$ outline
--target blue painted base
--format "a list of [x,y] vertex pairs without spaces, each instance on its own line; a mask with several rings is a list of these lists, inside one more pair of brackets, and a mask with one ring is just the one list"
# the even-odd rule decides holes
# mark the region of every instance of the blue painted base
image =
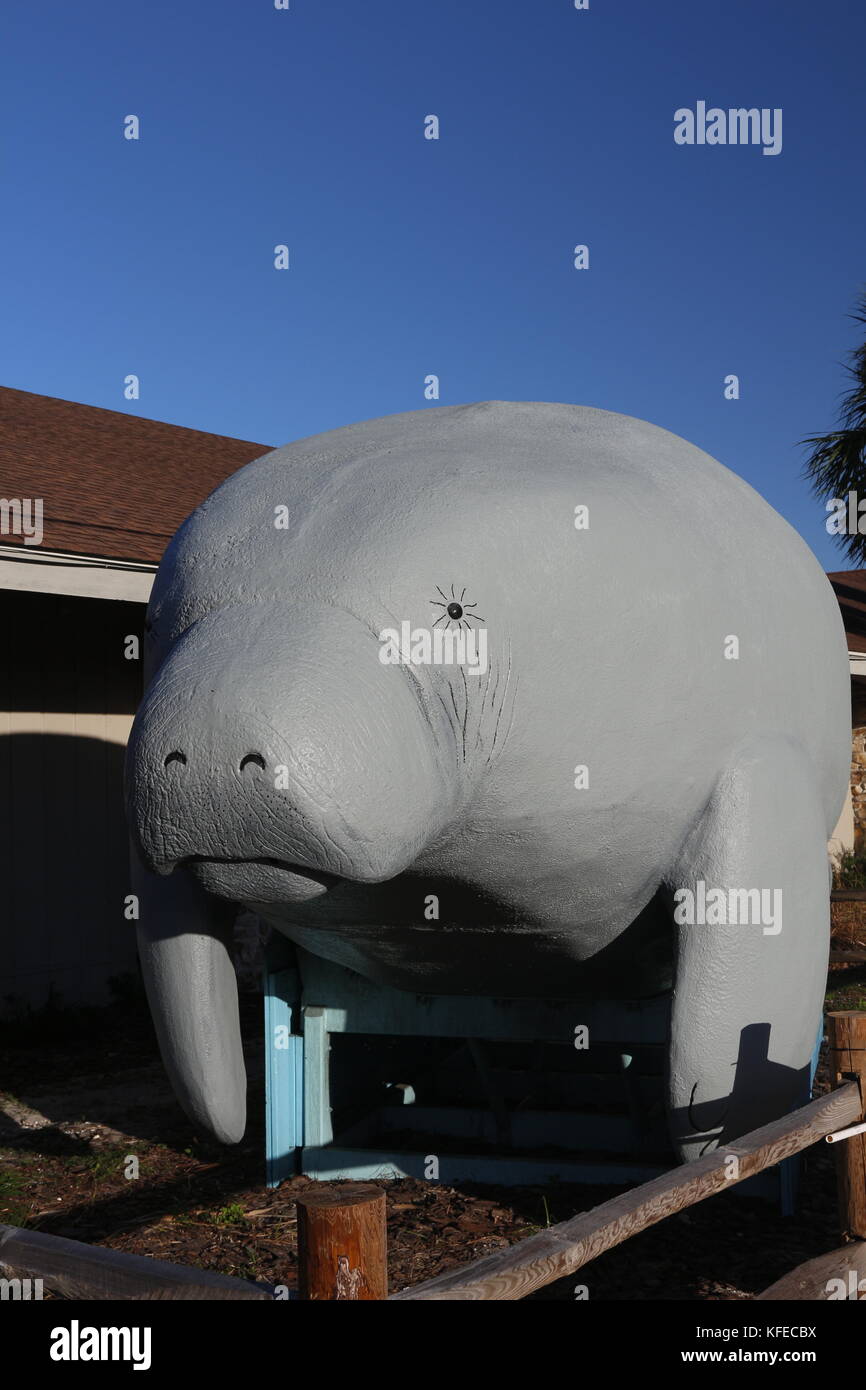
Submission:
[[[674,1166],[663,1134],[661,1101],[652,1099],[653,1082],[660,1082],[669,1020],[668,999],[614,1003],[592,1001],[493,999],[415,995],[376,986],[348,970],[306,954],[279,937],[269,945],[265,971],[267,1185],[273,1187],[299,1171],[315,1179],[413,1177],[452,1183],[467,1181],[517,1185],[555,1181],[592,1184],[638,1184]],[[466,1040],[488,1106],[416,1104],[412,1086],[379,1088],[380,1102],[335,1137],[332,1129],[330,1040],[334,1034]],[[618,1070],[603,1076],[586,1072],[585,1055],[570,1051],[576,1067],[559,1110],[518,1109],[501,1094],[502,1072],[487,1065],[484,1048],[492,1042],[519,1043],[528,1060],[518,1078],[532,1075],[529,1060],[536,1044],[555,1043],[574,1049],[577,1026],[586,1025],[595,1049],[603,1048]],[[800,1167],[796,1156],[731,1190],[779,1200],[784,1214],[793,1212]],[[402,1132],[425,1147],[406,1152],[397,1141]],[[822,1038],[821,1029],[812,1061],[810,1091]],[[633,1061],[641,1052],[643,1075]]]

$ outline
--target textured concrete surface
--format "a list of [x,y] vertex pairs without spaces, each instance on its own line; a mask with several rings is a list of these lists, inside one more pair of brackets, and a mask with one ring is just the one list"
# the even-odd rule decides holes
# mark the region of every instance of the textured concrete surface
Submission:
[[[845,799],[851,718],[846,648],[838,606],[825,576],[803,541],[744,481],[684,440],[637,419],[570,405],[491,402],[411,413],[355,425],[275,450],[228,479],[181,527],[163,558],[149,607],[149,687],[130,740],[126,779],[141,902],[140,949],[164,1058],[188,1112],[226,1141],[244,1131],[244,1085],[233,976],[224,941],[232,908],[242,903],[308,949],[382,982],[430,993],[575,996],[596,992],[650,993],[674,985],[669,1096],[673,1139],[687,1158],[800,1102],[819,1019],[828,943],[827,841]],[[381,634],[407,623],[413,633],[445,628],[486,635],[486,669],[479,675],[460,663],[383,664]],[[747,922],[671,920],[677,893],[764,894],[779,910]]]

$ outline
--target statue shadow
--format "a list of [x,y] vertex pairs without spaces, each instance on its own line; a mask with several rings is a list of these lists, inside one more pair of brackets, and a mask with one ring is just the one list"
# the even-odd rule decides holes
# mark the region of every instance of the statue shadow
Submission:
[[702,1101],[694,1089],[690,1104],[669,1112],[674,1133],[693,1136],[694,1140],[705,1140],[707,1148],[718,1138],[717,1148],[734,1144],[742,1136],[782,1118],[808,1103],[811,1093],[820,1041],[819,1037],[811,1062],[798,1069],[774,1062],[769,1057],[771,1026],[768,1021],[745,1026],[740,1033],[737,1061],[733,1065],[732,1085],[728,1096]]

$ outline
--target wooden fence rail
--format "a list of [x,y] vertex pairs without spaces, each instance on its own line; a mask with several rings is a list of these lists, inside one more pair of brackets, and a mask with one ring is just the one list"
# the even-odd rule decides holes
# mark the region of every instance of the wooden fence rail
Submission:
[[[593,1259],[647,1227],[781,1161],[860,1118],[862,1107],[859,1085],[854,1081],[702,1158],[672,1170],[566,1222],[554,1226],[501,1252],[391,1296],[391,1301],[518,1300],[546,1284],[570,1274]],[[730,1177],[732,1156],[737,1158],[737,1177]]]
[[[804,1263],[788,1273],[756,1297],[758,1301],[825,1301],[829,1299],[858,1298],[857,1290],[866,1276],[866,1242],[855,1241]],[[840,1281],[843,1287],[841,1294],[837,1286]]]
[[188,1266],[184,1266],[92,1245],[41,1232],[0,1225],[0,1277],[8,1279],[41,1279],[46,1289],[67,1298],[99,1300],[273,1300],[273,1288]]

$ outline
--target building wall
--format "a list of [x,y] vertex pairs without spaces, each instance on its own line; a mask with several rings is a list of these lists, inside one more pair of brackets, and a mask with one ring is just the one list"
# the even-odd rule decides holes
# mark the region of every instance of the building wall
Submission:
[[64,1004],[107,1002],[111,998],[110,979],[136,970],[134,927],[122,914],[128,886],[126,833],[122,794],[123,752],[140,692],[141,662],[124,659],[125,636],[142,634],[143,604],[2,590],[0,594],[0,868],[2,919],[0,931],[0,1016],[13,1015],[25,1006],[39,1008],[52,999]]
[[866,678],[855,675],[852,679],[852,758],[851,781],[852,825],[852,847],[858,851],[866,851]]

